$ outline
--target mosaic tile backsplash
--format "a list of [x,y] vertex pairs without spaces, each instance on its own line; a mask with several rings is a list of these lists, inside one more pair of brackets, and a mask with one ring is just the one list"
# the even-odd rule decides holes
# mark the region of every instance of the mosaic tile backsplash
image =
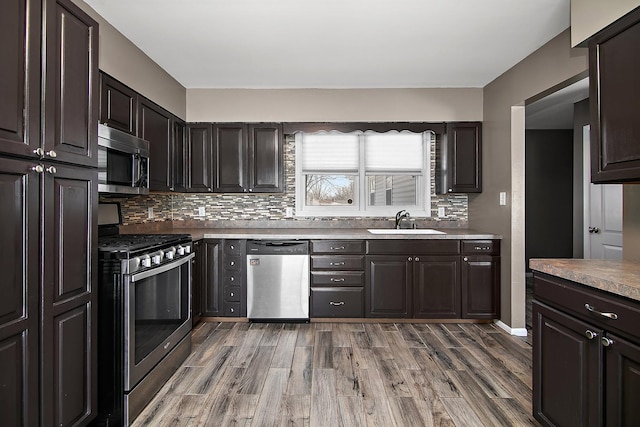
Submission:
[[[331,217],[315,218],[285,218],[285,211],[288,206],[295,210],[295,142],[293,136],[287,136],[285,140],[285,194],[265,194],[153,193],[147,196],[138,196],[127,198],[100,198],[105,201],[118,201],[121,205],[123,224],[127,225],[161,221],[186,221],[190,220],[205,221],[210,225],[210,221],[241,221],[258,221],[262,226],[265,221],[284,221],[295,227],[297,221],[332,221],[332,227],[343,223],[350,226],[359,218],[335,218]],[[431,225],[437,224],[442,227],[466,227],[468,223],[468,199],[466,194],[446,195],[435,195],[435,146],[431,147],[431,207],[432,217],[428,220]],[[444,207],[446,216],[439,219],[437,214],[440,207]],[[198,216],[198,207],[205,207],[205,216]],[[153,208],[153,219],[149,219],[149,208]],[[378,220],[389,221],[386,217]]]

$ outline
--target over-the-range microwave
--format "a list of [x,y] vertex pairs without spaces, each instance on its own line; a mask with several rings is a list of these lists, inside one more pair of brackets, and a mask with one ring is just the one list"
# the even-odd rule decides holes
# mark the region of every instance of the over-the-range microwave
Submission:
[[99,123],[98,128],[98,189],[99,193],[119,194],[128,195],[148,194],[149,190],[148,174],[149,168],[149,142]]

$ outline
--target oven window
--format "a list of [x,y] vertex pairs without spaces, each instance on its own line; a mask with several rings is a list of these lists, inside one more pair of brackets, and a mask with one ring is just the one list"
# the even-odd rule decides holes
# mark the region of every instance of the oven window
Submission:
[[137,364],[161,344],[188,319],[189,313],[188,264],[184,265],[139,281],[135,281],[135,311],[134,315],[135,321],[135,363]]

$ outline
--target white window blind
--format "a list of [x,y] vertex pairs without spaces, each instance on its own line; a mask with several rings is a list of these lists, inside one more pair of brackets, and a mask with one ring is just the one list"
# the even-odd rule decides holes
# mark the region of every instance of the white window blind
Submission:
[[329,133],[305,134],[302,145],[302,168],[306,171],[320,171],[324,170],[337,171],[358,171],[359,145],[359,139],[357,134],[346,134],[333,132]]
[[421,171],[424,163],[424,151],[423,134],[404,132],[371,133],[367,132],[365,139],[365,169],[368,171]]

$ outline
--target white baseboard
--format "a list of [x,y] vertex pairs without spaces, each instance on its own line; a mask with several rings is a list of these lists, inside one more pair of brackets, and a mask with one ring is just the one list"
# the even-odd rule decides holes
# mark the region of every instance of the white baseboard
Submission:
[[497,326],[504,330],[511,335],[518,336],[527,336],[527,329],[525,328],[512,328],[503,322],[499,320],[495,321],[495,322]]

